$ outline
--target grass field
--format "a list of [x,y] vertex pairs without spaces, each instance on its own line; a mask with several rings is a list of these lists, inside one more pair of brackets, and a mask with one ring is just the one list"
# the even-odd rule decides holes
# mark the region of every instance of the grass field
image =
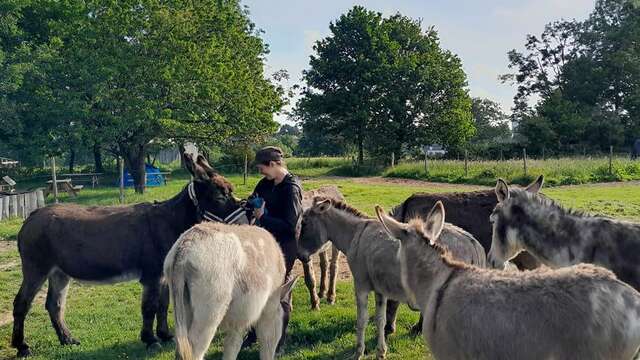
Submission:
[[[60,347],[41,300],[32,309],[26,323],[26,336],[35,355],[32,359],[173,359],[174,345],[166,345],[161,352],[149,355],[138,340],[141,318],[139,310],[140,287],[136,282],[107,286],[93,286],[73,283],[69,294],[67,321],[74,335],[83,344],[73,347]],[[309,311],[306,288],[300,282],[294,293],[294,304],[289,341],[283,359],[340,359],[352,357],[355,346],[355,307],[351,282],[340,282],[338,288],[338,300],[335,306],[323,305],[319,312]],[[635,183],[614,183],[550,188],[545,191],[547,195],[569,206],[600,214],[640,221],[640,186]],[[305,188],[310,189],[326,184],[338,184],[349,203],[372,215],[374,205],[379,204],[389,209],[416,191],[435,192],[478,188],[442,184],[386,183],[381,180],[326,178],[305,181]],[[19,258],[13,242],[21,224],[20,220],[0,221],[0,325],[0,359],[12,358],[15,353],[9,346],[11,327],[11,304],[20,282]],[[389,339],[388,359],[431,359],[421,338],[412,338],[407,331],[418,316],[402,306],[399,318],[398,332]],[[168,186],[150,189],[143,197],[127,191],[126,200],[131,203],[147,200],[163,200],[178,192],[186,183],[186,179],[175,178]],[[94,190],[84,189],[77,201],[84,204],[117,204],[117,188],[100,188]],[[246,186],[239,185],[243,179],[234,176],[229,178],[236,186],[237,195],[246,197],[258,179],[252,176]],[[367,335],[368,357],[375,358],[374,324],[369,325]],[[221,342],[218,336],[210,349],[209,359],[221,359]],[[258,359],[257,347],[241,352],[240,359]],[[373,315],[373,303],[371,298],[370,307]]]

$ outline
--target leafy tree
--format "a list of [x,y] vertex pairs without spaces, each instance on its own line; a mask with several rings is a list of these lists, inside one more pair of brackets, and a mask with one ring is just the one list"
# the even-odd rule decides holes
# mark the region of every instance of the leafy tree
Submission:
[[470,141],[475,144],[488,144],[509,138],[511,133],[508,123],[509,118],[502,110],[499,104],[488,99],[472,98],[472,114],[476,130],[476,134]]
[[[278,128],[272,114],[282,107],[284,91],[263,75],[263,61],[267,48],[237,0],[201,0],[194,2],[168,2],[156,0],[143,0],[63,2],[41,0],[31,2],[17,10],[16,14],[39,14],[58,10],[44,22],[33,15],[17,23],[19,33],[34,28],[33,43],[40,41],[39,32],[47,34],[57,53],[34,65],[33,78],[16,86],[25,95],[24,108],[30,108],[30,112],[20,112],[12,121],[20,131],[43,134],[35,137],[21,136],[32,144],[37,141],[45,144],[70,143],[69,139],[61,134],[72,134],[75,145],[78,135],[88,147],[102,147],[123,157],[134,179],[136,191],[144,191],[144,163],[147,150],[153,141],[223,142],[229,138],[265,136]],[[11,52],[19,55],[20,46],[16,46]]]
[[423,33],[420,22],[398,14],[384,19],[381,14],[356,6],[330,25],[331,35],[317,42],[310,60],[310,69],[303,72],[307,85],[298,104],[298,111],[305,114],[302,118],[304,129],[321,129],[349,140],[357,150],[358,160],[362,164],[365,149],[374,155],[394,151],[399,155],[406,147],[432,141],[442,142],[446,145],[463,142],[474,134],[470,111],[471,103],[466,91],[466,77],[456,56],[440,48],[437,33],[432,28]]

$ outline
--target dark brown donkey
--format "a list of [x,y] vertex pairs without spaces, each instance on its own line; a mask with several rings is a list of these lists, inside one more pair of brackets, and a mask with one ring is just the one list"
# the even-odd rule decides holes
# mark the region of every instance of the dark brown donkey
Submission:
[[[399,222],[406,223],[415,218],[426,220],[425,217],[439,200],[447,210],[447,222],[462,228],[474,236],[483,247],[486,255],[490,248],[492,241],[492,226],[489,219],[498,201],[494,189],[469,192],[441,193],[417,193],[412,195],[402,203],[391,210],[390,215]],[[535,258],[526,252],[523,252],[511,260],[520,270],[537,268],[540,264]],[[397,302],[390,300],[387,306],[387,325],[386,332],[392,334],[395,330],[395,319],[398,306]],[[420,333],[422,326],[422,319],[412,330],[413,333]]]
[[[195,163],[190,155],[185,154],[185,162],[194,179],[176,196],[164,202],[138,204],[129,206],[105,207],[86,207],[69,204],[54,205],[35,211],[25,222],[18,235],[18,247],[22,262],[23,281],[14,301],[14,322],[12,346],[18,349],[17,354],[21,358],[30,354],[29,346],[24,342],[24,322],[34,297],[47,278],[49,282],[46,304],[52,323],[61,344],[79,344],[72,336],[64,321],[64,310],[67,291],[71,278],[89,282],[110,283],[138,279],[143,286],[142,307],[143,323],[140,338],[149,347],[159,347],[159,339],[165,341],[172,339],[167,323],[167,312],[169,304],[168,287],[161,282],[164,259],[171,247],[182,233],[204,218],[217,220],[223,218],[230,222],[247,222],[246,215],[238,200],[233,197],[231,184],[213,170],[201,155]],[[153,322],[157,318],[156,337],[153,331]]]

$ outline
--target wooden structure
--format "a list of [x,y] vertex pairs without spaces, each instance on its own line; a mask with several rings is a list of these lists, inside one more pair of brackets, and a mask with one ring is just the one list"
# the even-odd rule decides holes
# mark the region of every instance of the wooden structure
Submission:
[[35,210],[45,206],[45,200],[42,189],[37,189],[32,191],[19,193],[0,193],[0,220],[18,217],[25,219]]
[[0,183],[0,192],[11,192],[11,193],[15,192],[15,189],[16,183],[11,177],[7,176],[3,176]]
[[75,173],[71,174],[60,174],[60,176],[64,176],[73,179],[77,181],[86,181],[86,182],[91,184],[92,188],[95,188],[96,185],[99,185],[99,177],[104,174],[100,173]]
[[55,180],[56,185],[58,186],[54,189],[54,181],[52,180],[47,181],[47,186],[44,190],[44,197],[46,198],[49,194],[54,193],[55,189],[58,192],[64,191],[68,193],[71,197],[77,197],[77,193],[83,188],[83,185],[73,185],[72,180],[69,178],[65,179]]

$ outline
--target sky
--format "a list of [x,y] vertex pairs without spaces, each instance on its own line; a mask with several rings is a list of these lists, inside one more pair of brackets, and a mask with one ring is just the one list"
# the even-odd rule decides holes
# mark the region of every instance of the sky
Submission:
[[[490,99],[499,103],[507,113],[511,109],[516,86],[500,83],[498,75],[509,73],[507,52],[512,49],[522,50],[526,34],[540,34],[547,23],[561,18],[584,20],[596,4],[594,0],[430,0],[370,0],[366,1],[336,0],[243,0],[242,4],[248,7],[251,20],[265,33],[261,35],[269,46],[270,52],[267,57],[266,73],[270,74],[281,69],[287,70],[291,76],[290,85],[297,83],[302,84],[302,72],[308,65],[314,42],[329,35],[329,24],[355,5],[360,5],[388,16],[399,12],[403,15],[422,20],[423,30],[433,25],[439,34],[442,47],[458,55],[461,59],[467,76],[470,95]],[[276,115],[276,121],[286,122],[285,115]]]

